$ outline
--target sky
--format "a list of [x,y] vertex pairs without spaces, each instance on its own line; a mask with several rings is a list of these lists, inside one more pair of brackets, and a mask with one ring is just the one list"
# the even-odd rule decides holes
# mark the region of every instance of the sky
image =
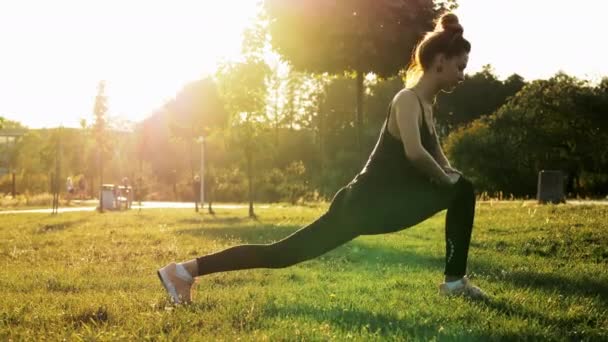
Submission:
[[[139,122],[175,95],[184,84],[212,73],[220,60],[236,58],[240,50],[241,32],[255,17],[256,0],[102,0],[0,0],[0,116],[17,121],[31,128],[54,127],[78,127],[82,117],[91,123],[93,119],[92,109],[98,82],[105,79],[109,103],[109,116],[124,121]],[[517,72],[527,80],[549,78],[560,70],[583,79],[596,80],[608,75],[608,50],[603,45],[608,28],[601,24],[608,9],[608,0],[579,0],[575,2],[562,0],[459,0],[458,15],[472,46],[467,73],[476,73],[484,64],[491,64],[500,79]]]

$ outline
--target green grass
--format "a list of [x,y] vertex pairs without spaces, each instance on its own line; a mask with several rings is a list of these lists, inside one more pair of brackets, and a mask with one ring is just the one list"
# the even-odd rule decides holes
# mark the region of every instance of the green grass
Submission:
[[93,212],[66,213],[56,216],[45,214],[0,215],[0,340],[226,340],[463,340],[608,340],[608,206],[539,206],[517,202],[503,203],[479,203],[469,261],[469,270],[474,282],[493,295],[493,300],[487,303],[472,302],[461,298],[445,298],[437,295],[437,284],[442,279],[444,250],[443,230],[444,212],[413,228],[392,234],[360,237],[319,258],[280,270],[261,269],[215,274],[199,279],[193,305],[183,307],[170,305],[154,271],[172,260],[185,260],[239,243],[266,243],[282,238],[320,215],[325,207],[274,207],[258,210],[259,220],[246,219],[246,210],[217,210],[216,217],[196,215],[192,210],[149,210],[100,214]]

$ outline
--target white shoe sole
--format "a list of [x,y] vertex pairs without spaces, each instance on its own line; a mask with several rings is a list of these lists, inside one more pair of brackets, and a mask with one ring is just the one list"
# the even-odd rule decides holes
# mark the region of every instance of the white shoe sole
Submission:
[[169,277],[165,266],[157,271],[157,274],[162,284],[171,297],[172,301],[176,304],[180,304],[179,297],[177,293],[176,289],[173,283],[171,282]]

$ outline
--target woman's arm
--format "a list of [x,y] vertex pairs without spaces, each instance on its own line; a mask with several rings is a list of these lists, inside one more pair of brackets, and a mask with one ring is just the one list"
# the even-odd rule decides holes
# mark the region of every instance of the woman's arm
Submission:
[[406,156],[421,172],[429,176],[431,179],[444,184],[453,184],[452,179],[426,150],[422,145],[420,135],[420,126],[422,114],[416,95],[409,91],[402,91],[397,96],[393,104],[396,116],[396,120],[400,133]]
[[438,160],[438,162],[444,170],[447,168],[451,168],[449,161],[445,155],[442,149],[440,141],[434,128],[433,129],[435,134],[434,134],[436,138],[436,157]]
[[434,127],[433,127],[435,138],[436,136],[436,147],[435,156],[438,160],[438,162],[441,166],[442,169],[447,173],[456,173],[462,175],[462,172],[452,167],[444,152],[443,152],[439,138]]

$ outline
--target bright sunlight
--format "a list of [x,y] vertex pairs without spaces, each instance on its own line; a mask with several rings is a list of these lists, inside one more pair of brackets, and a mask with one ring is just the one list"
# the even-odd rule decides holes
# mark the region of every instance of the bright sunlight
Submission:
[[51,2],[27,0],[0,3],[0,30],[3,34],[3,53],[0,68],[0,91],[4,102],[1,114],[38,127],[55,127],[59,117],[63,126],[78,127],[79,118],[91,119],[93,99],[99,80],[107,80],[110,115],[132,121],[141,120],[173,96],[186,83],[212,72],[220,58],[232,58],[240,52],[241,32],[255,13],[255,1],[242,0],[208,1],[181,0],[177,1],[88,1],[60,0]]

